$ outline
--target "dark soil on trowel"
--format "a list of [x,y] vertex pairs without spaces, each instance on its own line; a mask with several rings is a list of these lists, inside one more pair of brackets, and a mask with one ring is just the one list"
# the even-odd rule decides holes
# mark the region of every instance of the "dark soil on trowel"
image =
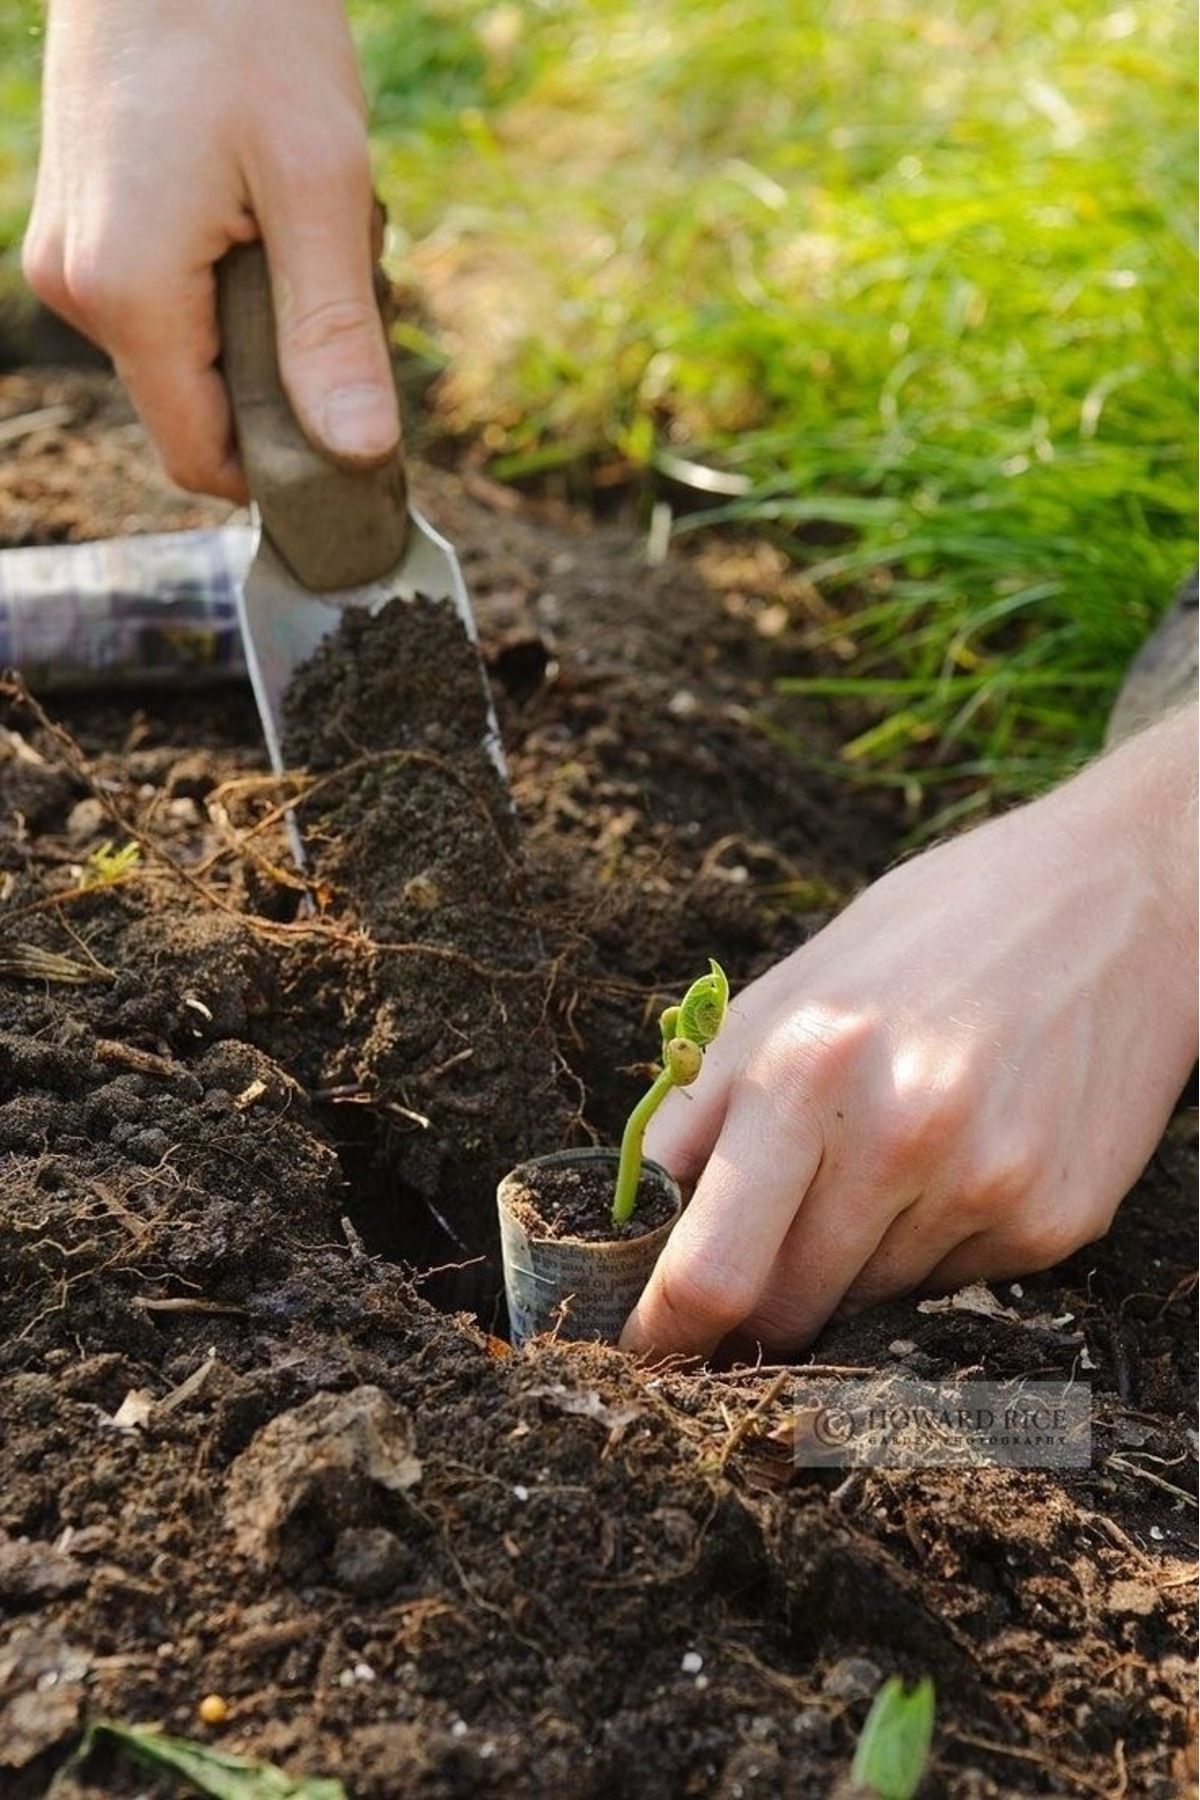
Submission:
[[[813,1354],[823,1368],[923,1376],[1076,1376],[1093,1387],[1094,1460],[1078,1472],[834,1471],[793,1466],[797,1410],[786,1371],[642,1374],[614,1350],[550,1344],[512,1355],[496,1323],[491,1183],[506,1160],[613,1133],[645,1080],[658,1011],[717,955],[738,987],[804,936],[894,852],[889,816],[814,771],[831,747],[796,710],[781,720],[813,753],[801,761],[764,727],[771,674],[798,666],[807,619],[771,558],[742,543],[648,570],[636,542],[463,476],[421,477],[422,501],[464,553],[512,774],[519,835],[490,777],[395,754],[455,761],[454,741],[381,741],[343,666],[307,715],[306,774],[271,777],[245,691],[8,701],[0,724],[0,1409],[0,1794],[44,1795],[91,1718],[151,1724],[308,1775],[338,1776],[361,1799],[815,1797],[831,1792],[882,1675],[932,1673],[940,1709],[930,1795],[1170,1796],[1187,1786],[1190,1752],[1192,1181],[1192,1128],[1180,1119],[1107,1239],[1057,1270],[938,1311],[903,1302],[832,1328]],[[0,380],[0,416],[65,409],[9,446],[0,485],[0,542],[82,537],[219,516],[168,491],[103,379],[38,374]],[[99,1751],[55,1793],[123,1796],[179,1790]],[[288,858],[281,819],[298,802],[312,860],[310,911]],[[105,839],[142,846],[134,867],[99,887],[89,857]],[[476,894],[462,844],[488,861],[488,892]],[[422,807],[436,777],[445,824],[428,833]],[[197,1712],[206,1694],[227,1703],[217,1724]]]
[[[438,1222],[467,1254],[492,1248],[490,1217],[480,1218],[480,1196],[539,1139],[560,1140],[569,1123],[545,996],[544,953],[519,846],[515,813],[492,755],[484,674],[476,650],[451,605],[395,600],[377,616],[353,609],[290,685],[285,718],[286,758],[317,779],[295,809],[316,877],[343,924],[348,911],[377,948],[368,956],[355,944],[331,946],[300,969],[273,1030],[295,1027],[294,1071],[308,1084],[367,1102],[408,1138],[399,1157],[384,1144],[379,1175],[394,1211],[396,1176],[435,1208]],[[328,1023],[315,1041],[309,1023],[315,1015]]]

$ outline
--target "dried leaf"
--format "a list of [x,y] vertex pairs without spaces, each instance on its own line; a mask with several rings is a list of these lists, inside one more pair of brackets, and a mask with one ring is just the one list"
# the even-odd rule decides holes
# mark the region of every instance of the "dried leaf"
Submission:
[[24,942],[16,942],[0,949],[0,976],[7,975],[22,979],[78,984],[111,979],[110,973],[97,966],[90,966]]
[[622,1428],[641,1416],[641,1409],[635,1406],[613,1406],[603,1401],[599,1393],[593,1390],[572,1390],[560,1384],[531,1387],[528,1391],[531,1395],[548,1399],[559,1412],[596,1419],[611,1429]]
[[1011,1308],[1004,1306],[984,1283],[976,1282],[963,1288],[952,1295],[918,1302],[916,1311],[931,1314],[949,1311],[959,1311],[984,1317],[1022,1323],[1020,1315]]
[[109,1422],[112,1427],[126,1431],[144,1428],[149,1421],[154,1409],[154,1396],[150,1389],[132,1389],[127,1393],[120,1406]]

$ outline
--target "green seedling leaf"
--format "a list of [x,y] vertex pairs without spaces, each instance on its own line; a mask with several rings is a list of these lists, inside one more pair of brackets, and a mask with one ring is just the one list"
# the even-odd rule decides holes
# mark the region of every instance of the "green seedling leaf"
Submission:
[[729,986],[727,977],[718,963],[710,958],[710,973],[700,978],[690,986],[679,1006],[675,1030],[677,1036],[704,1047],[715,1038],[724,1022],[729,1000]]
[[724,1022],[729,1000],[729,981],[719,964],[710,958],[710,972],[693,982],[680,1002],[665,1009],[660,1017],[662,1070],[629,1116],[623,1135],[612,1216],[614,1226],[625,1225],[633,1215],[641,1175],[643,1138],[651,1118],[673,1087],[688,1086],[700,1076],[705,1048],[716,1036]]
[[910,1691],[899,1676],[891,1676],[875,1696],[857,1743],[851,1771],[851,1785],[883,1800],[913,1800],[926,1768],[934,1725],[935,1695],[932,1680],[924,1676]]
[[273,1765],[262,1764],[187,1740],[171,1737],[151,1728],[135,1727],[104,1721],[90,1727],[79,1756],[84,1760],[98,1736],[105,1736],[138,1761],[177,1773],[213,1800],[349,1800],[344,1786],[338,1779],[318,1777],[292,1777]]
[[115,849],[111,840],[106,840],[86,858],[81,883],[85,887],[101,887],[119,882],[129,875],[137,865],[140,857],[140,847],[135,841],[127,843],[119,849]]

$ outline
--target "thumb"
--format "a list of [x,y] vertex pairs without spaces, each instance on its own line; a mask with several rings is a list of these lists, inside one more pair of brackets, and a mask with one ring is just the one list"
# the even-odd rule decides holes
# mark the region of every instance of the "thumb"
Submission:
[[370,183],[364,167],[361,180],[313,193],[311,185],[302,189],[304,210],[264,208],[261,222],[271,273],[281,378],[300,425],[313,444],[341,462],[369,467],[384,462],[393,454],[400,440],[399,412],[386,340],[374,293]]

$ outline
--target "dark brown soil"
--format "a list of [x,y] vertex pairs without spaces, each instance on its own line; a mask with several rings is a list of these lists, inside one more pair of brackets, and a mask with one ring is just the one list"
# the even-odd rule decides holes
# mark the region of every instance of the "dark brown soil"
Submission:
[[[929,1795],[1175,1796],[1191,1770],[1192,1373],[1194,1128],[1181,1117],[1103,1244],[999,1294],[997,1316],[899,1303],[831,1328],[816,1353],[823,1368],[1073,1377],[1093,1388],[1094,1462],[1079,1472],[822,1471],[793,1467],[790,1388],[771,1371],[643,1374],[612,1349],[553,1344],[516,1355],[495,1335],[491,1168],[569,1141],[612,1140],[645,1081],[646,1022],[716,954],[738,987],[804,936],[892,854],[888,817],[819,774],[825,746],[799,711],[781,721],[812,746],[810,767],[757,727],[780,656],[796,660],[799,630],[757,627],[781,599],[744,545],[648,571],[637,540],[513,501],[467,478],[423,477],[422,501],[464,551],[510,760],[525,860],[502,878],[503,949],[473,970],[440,954],[486,921],[403,897],[440,851],[386,828],[407,792],[376,763],[365,717],[317,775],[281,782],[269,774],[246,695],[65,701],[52,719],[13,695],[0,718],[0,1543],[0,1794],[45,1795],[89,1718],[145,1723],[344,1784],[355,1800],[793,1798],[826,1795],[844,1768],[871,1691],[892,1669],[936,1679],[939,1725]],[[217,516],[168,493],[103,383],[26,375],[0,381],[0,417],[60,397],[72,422],[30,433],[0,474],[0,541],[68,537]],[[500,997],[521,1037],[546,1034],[557,1078],[508,1118],[468,1105],[498,1073],[457,1061],[463,1008]],[[178,1790],[99,1754],[54,1793],[121,1797]],[[299,798],[315,860],[315,916],[302,913],[280,820]],[[140,841],[140,859],[115,885],[90,884],[88,859],[104,839]],[[228,1702],[224,1723],[206,1726],[196,1710],[208,1693]],[[475,1305],[479,1320],[437,1311],[430,1296]],[[543,1103],[567,1122],[530,1142]],[[405,995],[432,1035],[406,1040]]]
[[[382,954],[343,948],[303,959],[280,1021],[295,1016],[297,1050],[291,1064],[315,1089],[350,1087],[409,1132],[402,1168],[407,1185],[435,1203],[462,1250],[492,1252],[490,1194],[506,1169],[534,1144],[561,1141],[573,1110],[561,1098],[554,1041],[544,1005],[542,944],[518,842],[516,815],[488,747],[489,721],[482,667],[457,615],[447,604],[394,602],[377,615],[354,609],[293,681],[286,708],[285,745],[289,759],[320,778],[296,808],[326,912],[335,908],[342,933],[350,920],[361,925]],[[310,1017],[342,1014],[345,1032],[312,1045],[320,1060],[310,1063],[303,1048]]]
[[576,1165],[523,1165],[513,1171],[513,1183],[506,1191],[507,1202],[528,1234],[553,1241],[571,1237],[589,1242],[617,1241],[649,1234],[671,1221],[677,1204],[671,1189],[642,1170],[634,1214],[626,1224],[614,1227],[612,1216],[615,1163],[610,1166],[583,1163]]

